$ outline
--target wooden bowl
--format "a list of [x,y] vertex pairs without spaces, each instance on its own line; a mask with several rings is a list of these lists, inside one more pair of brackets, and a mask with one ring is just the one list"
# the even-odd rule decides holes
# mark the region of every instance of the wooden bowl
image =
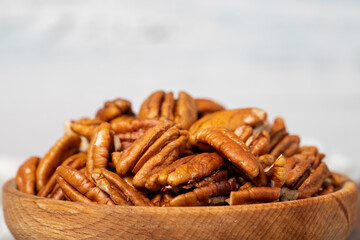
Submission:
[[233,206],[203,207],[153,207],[113,206],[79,203],[42,198],[20,192],[16,188],[14,180],[10,180],[3,186],[3,202],[4,216],[9,229],[16,239],[182,239],[327,239],[345,239],[354,225],[356,216],[358,196],[356,184],[349,179],[339,191],[327,195],[306,199],[286,202]]

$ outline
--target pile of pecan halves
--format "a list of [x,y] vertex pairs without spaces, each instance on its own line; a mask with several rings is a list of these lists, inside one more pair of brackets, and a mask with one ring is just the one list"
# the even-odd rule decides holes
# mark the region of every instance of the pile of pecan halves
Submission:
[[18,189],[23,192],[43,197],[87,203],[95,203],[113,205],[160,206],[195,206],[234,205],[295,200],[330,193],[340,188],[342,184],[341,176],[330,172],[327,166],[322,160],[325,155],[314,146],[300,146],[300,137],[289,134],[282,118],[276,118],[272,124],[268,124],[266,111],[255,108],[244,108],[227,110],[221,105],[209,99],[193,98],[185,92],[180,92],[176,100],[172,92],[155,91],[142,104],[138,115],[133,114],[130,101],[119,99],[106,102],[93,119],[88,118],[67,122],[64,134],[42,158],[34,156],[25,161],[17,171],[16,182]]

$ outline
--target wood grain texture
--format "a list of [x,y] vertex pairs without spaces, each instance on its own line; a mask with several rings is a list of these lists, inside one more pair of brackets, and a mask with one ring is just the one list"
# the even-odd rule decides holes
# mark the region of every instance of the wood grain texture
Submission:
[[305,239],[345,239],[354,225],[357,209],[358,194],[356,184],[351,181],[347,181],[341,190],[331,194],[313,198],[288,202],[234,206],[208,207],[152,207],[112,206],[93,204],[86,204],[42,198],[20,192],[16,189],[14,180],[10,180],[3,186],[3,204],[5,220],[11,232],[16,239],[182,239]]

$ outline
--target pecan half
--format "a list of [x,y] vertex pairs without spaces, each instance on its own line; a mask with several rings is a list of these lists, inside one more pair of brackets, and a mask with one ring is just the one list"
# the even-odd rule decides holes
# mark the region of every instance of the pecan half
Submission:
[[190,127],[197,119],[197,108],[196,104],[194,100],[191,96],[184,92],[180,92],[176,103],[175,114],[175,123],[181,128],[186,130],[190,128]]
[[295,154],[295,155],[289,158],[287,158],[286,166],[285,167],[288,171],[288,177],[286,180],[285,185],[288,186],[293,186],[297,183],[301,176],[303,176],[306,171],[311,168],[311,156],[303,154]]
[[70,124],[71,130],[77,134],[86,138],[90,141],[96,129],[103,121],[102,121],[98,119],[90,119],[84,118],[75,122],[71,122]]
[[233,131],[238,127],[244,124],[251,126],[254,126],[264,122],[267,116],[266,112],[260,109],[254,108],[243,108],[245,109],[240,109],[224,110],[213,113],[205,116],[193,123],[189,130],[189,145],[196,145],[196,138],[199,132],[207,128],[212,127],[224,127],[232,131]]
[[38,167],[36,171],[36,188],[38,191],[44,186],[55,171],[58,166],[68,157],[79,151],[78,150],[80,145],[81,140],[79,135],[74,134],[67,134],[58,140],[55,144],[43,158],[39,162]]
[[278,201],[280,196],[280,188],[274,187],[273,188],[267,187],[252,187],[254,188],[245,189],[238,191],[234,191],[230,193],[230,197],[229,202],[230,205],[238,205],[252,203],[262,203]]
[[83,195],[75,189],[66,181],[61,176],[57,175],[56,174],[56,179],[59,185],[62,190],[63,194],[67,200],[76,202],[89,203],[95,203],[85,196]]
[[268,151],[269,146],[270,142],[270,136],[268,132],[264,130],[262,131],[260,131],[254,134],[252,140],[249,145],[250,150],[253,155],[258,156],[267,153]]
[[175,169],[184,164],[185,164],[197,155],[191,155],[179,159],[175,161],[171,164],[160,171],[154,174],[148,178],[145,187],[150,190],[155,191],[160,189],[167,184],[167,177],[169,173],[174,171]]
[[225,128],[221,127],[213,127],[202,130],[197,136],[197,142],[204,143],[208,144],[214,148],[223,156],[227,159],[235,166],[239,169],[241,169],[243,173],[253,181],[257,177],[261,175],[260,182],[254,183],[256,184],[266,185],[266,178],[263,172],[264,171],[260,171],[261,165],[257,161],[254,155],[250,151],[248,147],[231,131]]
[[288,172],[285,166],[286,162],[286,158],[284,156],[280,155],[274,163],[272,167],[270,169],[266,174],[267,176],[270,180],[270,187],[282,187],[287,179],[288,175]]
[[241,141],[245,143],[253,133],[253,128],[251,126],[247,125],[243,125],[239,126],[239,127],[235,129],[234,133],[239,137]]
[[173,171],[168,173],[162,172],[159,176],[160,179],[167,179],[161,183],[166,182],[166,185],[174,186],[178,186],[184,184],[188,184],[195,181],[200,179],[209,175],[216,170],[223,166],[224,162],[222,157],[216,153],[203,153],[192,157],[190,161],[179,166]]
[[322,160],[325,156],[325,154],[321,153],[319,153],[315,155],[315,159],[314,162],[313,162],[311,167],[312,169],[316,169],[320,164]]
[[139,139],[121,154],[117,160],[117,164],[116,164],[118,172],[123,175],[125,173],[129,170],[131,170],[136,174],[148,160],[152,157],[158,153],[166,146],[171,142],[174,141],[182,135],[187,134],[186,132],[180,130],[176,127],[171,127],[172,123],[168,122],[164,122],[153,128],[148,130],[144,136]]
[[154,127],[160,123],[161,123],[161,121],[154,119],[148,119],[140,120],[136,119],[132,120],[131,121],[127,119],[123,120],[123,118],[118,118],[111,121],[111,129],[115,131],[117,133],[122,133],[135,132],[141,130],[146,130],[150,128]]
[[177,127],[174,126],[170,128],[152,144],[144,154],[135,165],[132,171],[133,173],[137,173],[148,160],[156,154],[160,152],[166,145],[180,137],[180,135],[186,134],[188,133],[180,131]]
[[232,191],[236,190],[236,181],[233,177],[227,181],[224,181],[211,183],[203,187],[197,188],[190,192],[183,194],[177,196],[172,199],[169,203],[170,206],[199,206],[208,204],[208,200],[212,197],[218,196],[227,195]]
[[299,146],[300,140],[300,138],[296,135],[290,135],[286,136],[276,145],[270,153],[272,155],[276,158],[281,154],[282,154],[286,157],[289,157],[293,155],[297,152]]
[[298,191],[305,195],[310,196],[318,192],[325,179],[330,176],[330,172],[326,164],[325,163],[321,163],[316,169],[302,184],[298,189]]
[[180,136],[179,138],[169,143],[157,154],[152,157],[146,162],[144,164],[135,175],[133,179],[133,183],[135,187],[144,188],[147,180],[147,179],[157,172],[159,172],[172,163],[177,159],[179,155],[185,148],[187,140],[187,136]]
[[110,146],[111,144],[111,139],[110,124],[106,122],[103,122],[97,129],[92,139],[91,140],[89,148],[87,155],[86,170],[86,175],[90,180],[92,171],[96,168],[106,168],[106,167],[108,163]]
[[201,118],[203,116],[210,114],[214,112],[220,111],[225,109],[222,105],[210,99],[202,98],[196,98],[195,101],[198,111],[199,118]]
[[271,140],[269,148],[269,150],[272,150],[284,137],[288,135],[285,124],[284,120],[280,117],[276,117],[278,118],[275,118],[274,122],[270,127],[270,136]]
[[117,98],[117,99],[110,101],[106,101],[103,108],[99,109],[97,113],[96,114],[96,118],[103,121],[109,121],[123,114],[125,114],[132,115],[131,104],[130,102],[124,99]]
[[[129,184],[122,178],[118,175],[112,172],[105,169],[97,169],[93,172],[92,176],[95,181],[99,187],[109,194],[112,199],[114,200],[113,198],[117,199],[121,196],[123,200],[129,201],[130,200],[134,205],[139,206],[155,206],[151,201]],[[126,202],[122,204],[126,204]]]
[[[55,171],[54,173],[49,180],[41,189],[37,194],[37,196],[43,197],[47,197],[57,199],[62,199],[63,195],[61,189],[60,189],[58,184],[56,178],[57,174]],[[69,166],[74,169],[79,170],[85,167],[86,161],[86,153],[79,153],[74,155],[73,155],[66,159],[61,165],[64,166]],[[58,191],[59,188],[60,190]]]
[[301,146],[297,151],[297,153],[301,153],[303,154],[310,155],[314,156],[318,154],[318,148],[315,146]]
[[184,92],[179,92],[178,98],[175,102],[174,97],[172,92],[166,93],[163,91],[156,91],[149,96],[143,103],[140,109],[139,114],[139,120],[150,119],[170,120],[175,122],[179,128],[186,129],[190,127],[192,123],[196,121],[197,117],[197,109],[196,104],[194,100],[191,96]]
[[116,187],[111,184],[104,176],[101,171],[105,169],[96,169],[92,172],[91,176],[94,181],[98,187],[109,195],[109,196],[116,205],[132,205],[126,198],[122,192]]
[[[167,130],[173,126],[173,123],[167,121],[160,124],[153,128],[150,128],[145,134],[126,149],[123,152],[116,161],[116,172],[121,175],[125,175],[129,170],[132,170],[135,165],[139,160],[147,151],[154,142],[164,134]],[[141,161],[144,162],[150,158],[145,159]],[[145,155],[151,157],[151,154],[147,154]],[[162,145],[158,148],[163,147]],[[151,150],[152,152],[155,150]]]
[[15,178],[18,189],[22,192],[35,195],[36,173],[36,169],[40,158],[33,156],[26,160],[19,168],[17,172],[16,178]]
[[114,205],[114,202],[110,199],[106,193],[105,193],[98,187],[87,178],[83,173],[72,168],[68,166],[59,166],[56,170],[58,182],[64,193],[68,197],[73,201],[83,201],[84,199],[82,196],[80,199],[79,194],[90,200],[96,202],[100,204]]
[[270,154],[266,154],[259,156],[257,159],[258,161],[264,169],[266,173],[268,167],[269,167],[275,162],[276,158],[275,158]]

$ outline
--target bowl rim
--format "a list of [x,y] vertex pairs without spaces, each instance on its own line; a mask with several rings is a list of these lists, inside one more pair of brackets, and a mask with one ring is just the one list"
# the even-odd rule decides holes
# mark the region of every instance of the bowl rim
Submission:
[[16,188],[15,178],[10,179],[4,183],[2,188],[3,200],[6,193],[10,194],[15,195],[20,198],[27,199],[31,199],[35,201],[54,203],[56,202],[60,203],[64,206],[81,205],[92,207],[111,208],[135,209],[142,209],[140,208],[149,209],[165,209],[169,212],[169,209],[188,209],[192,211],[199,210],[204,211],[206,208],[207,210],[214,209],[234,209],[238,210],[245,209],[270,208],[274,208],[293,207],[297,206],[304,204],[311,204],[315,203],[319,201],[333,198],[338,199],[347,195],[351,195],[354,191],[358,194],[358,188],[355,182],[349,178],[341,174],[339,174],[343,179],[343,184],[341,188],[334,192],[327,194],[308,198],[304,199],[300,199],[289,201],[262,203],[257,203],[237,205],[208,206],[179,206],[169,207],[147,206],[133,206],[111,205],[91,203],[86,203],[69,201],[59,200],[49,198],[41,197],[21,192]]

